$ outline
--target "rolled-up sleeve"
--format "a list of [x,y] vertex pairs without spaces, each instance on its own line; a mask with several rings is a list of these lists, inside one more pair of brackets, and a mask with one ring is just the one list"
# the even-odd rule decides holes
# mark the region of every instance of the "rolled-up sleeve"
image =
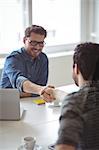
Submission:
[[20,92],[23,92],[23,82],[27,80],[29,80],[23,76],[19,76],[16,81],[16,88],[19,89]]

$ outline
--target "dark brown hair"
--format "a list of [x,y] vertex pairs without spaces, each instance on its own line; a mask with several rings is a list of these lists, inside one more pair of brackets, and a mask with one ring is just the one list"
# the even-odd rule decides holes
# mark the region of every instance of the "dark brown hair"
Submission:
[[95,43],[87,42],[85,43],[84,43],[77,45],[74,51],[73,61],[73,65],[77,64],[78,67],[82,75],[85,80],[99,80],[99,44]]
[[47,32],[43,27],[36,25],[31,25],[31,26],[26,28],[25,33],[25,37],[30,37],[31,33],[33,32],[37,34],[44,35],[45,38],[47,36]]

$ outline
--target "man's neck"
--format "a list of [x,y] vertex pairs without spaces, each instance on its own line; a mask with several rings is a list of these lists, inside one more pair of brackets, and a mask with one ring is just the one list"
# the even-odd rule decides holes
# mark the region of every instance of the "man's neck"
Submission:
[[80,88],[89,82],[88,80],[84,80],[84,79],[81,74],[80,74],[78,78],[78,84]]

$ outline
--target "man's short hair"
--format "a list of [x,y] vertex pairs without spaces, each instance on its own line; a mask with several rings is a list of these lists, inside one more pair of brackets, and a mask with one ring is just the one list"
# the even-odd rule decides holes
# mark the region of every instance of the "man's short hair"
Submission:
[[88,42],[84,43],[77,45],[75,49],[74,50],[73,63],[73,67],[76,63],[78,67],[85,81],[86,80],[92,80],[90,81],[94,80],[93,81],[99,80],[99,44],[95,43]]
[[37,34],[44,35],[45,38],[47,35],[47,31],[41,26],[35,25],[31,25],[31,26],[26,28],[25,33],[25,37],[30,37],[31,33],[33,32]]

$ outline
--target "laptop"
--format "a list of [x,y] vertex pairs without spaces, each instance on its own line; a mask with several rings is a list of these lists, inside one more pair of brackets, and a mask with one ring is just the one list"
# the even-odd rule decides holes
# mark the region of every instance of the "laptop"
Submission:
[[21,114],[20,107],[20,100],[19,91],[17,89],[5,88],[7,89],[0,88],[0,120],[20,120],[21,118],[22,112]]

